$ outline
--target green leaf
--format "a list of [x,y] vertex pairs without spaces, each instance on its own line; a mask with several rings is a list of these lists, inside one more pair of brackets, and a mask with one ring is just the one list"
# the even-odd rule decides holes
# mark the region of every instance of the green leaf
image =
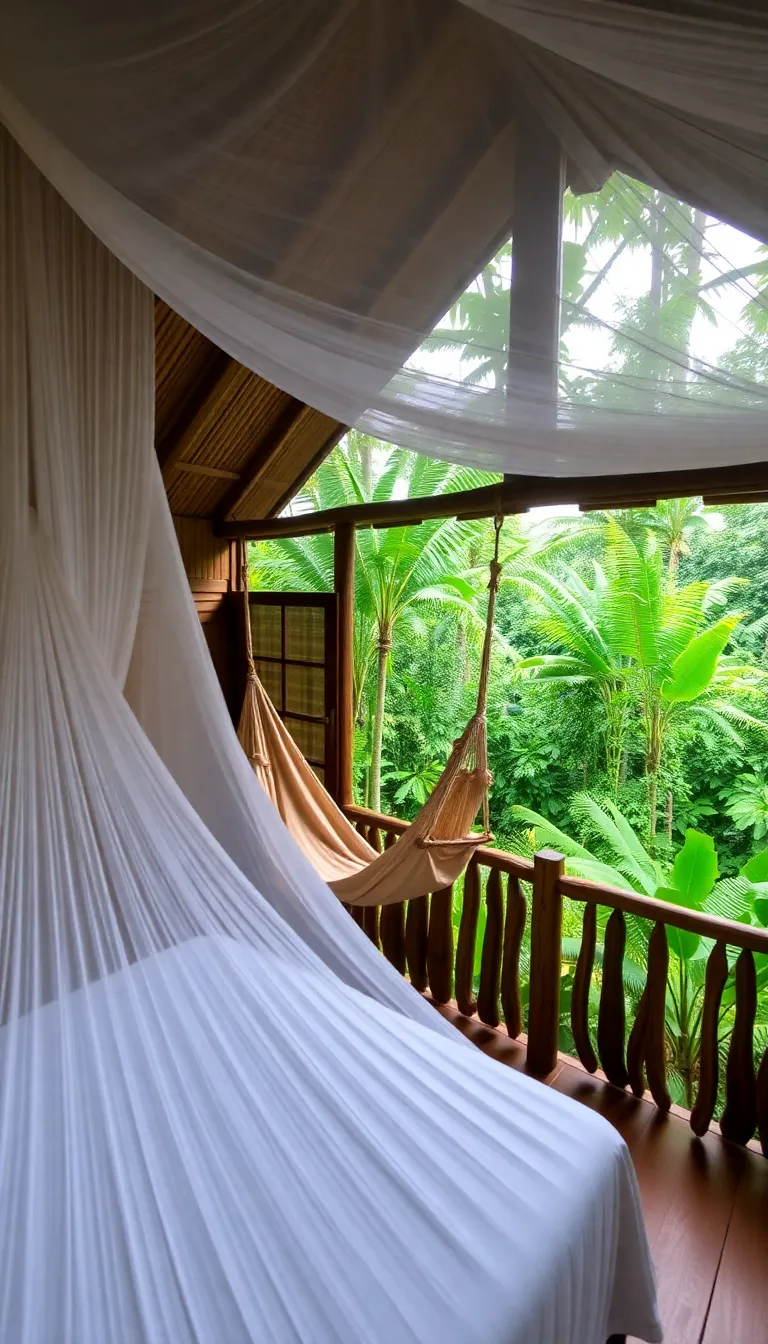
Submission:
[[740,875],[747,878],[752,883],[768,881],[768,849],[765,849],[751,858],[740,871]]
[[715,673],[719,657],[728,643],[734,628],[739,624],[741,617],[736,615],[727,617],[695,637],[672,663],[671,674],[662,685],[662,697],[673,703],[689,702],[696,699],[709,688]]
[[706,899],[703,908],[709,913],[737,922],[751,923],[750,909],[753,896],[753,889],[749,881],[743,876],[720,879]]
[[634,888],[652,895],[659,881],[660,874],[653,860],[644,849],[621,813],[609,803],[603,808],[587,792],[580,792],[571,800],[571,814],[577,822],[588,822],[606,844],[610,846],[617,864],[632,881]]
[[[667,938],[670,951],[682,961],[687,962],[694,956],[700,945],[701,939],[699,935],[667,925]],[[656,898],[675,905],[685,905],[689,908],[697,908],[681,899],[681,893],[674,888],[660,887],[655,894]]]
[[718,876],[718,864],[713,837],[689,828],[686,832],[684,845],[676,857],[672,872],[673,883],[678,895],[676,903],[692,909],[701,909],[705,899],[712,889]]
[[[674,862],[672,876],[675,885],[671,887],[660,886],[655,893],[656,898],[688,909],[701,910],[718,877],[718,865],[713,838],[690,828],[686,833],[685,842]],[[687,962],[697,953],[701,940],[700,935],[668,926],[668,941],[670,949],[680,960]]]
[[629,891],[635,891],[636,887],[632,883],[624,874],[617,869],[596,859],[588,859],[576,857],[567,859],[566,870],[569,875],[583,877],[592,881],[614,886]]

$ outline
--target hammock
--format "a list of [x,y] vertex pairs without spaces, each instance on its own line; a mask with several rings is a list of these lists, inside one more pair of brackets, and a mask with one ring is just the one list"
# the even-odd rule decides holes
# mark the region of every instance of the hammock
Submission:
[[[489,841],[488,789],[492,781],[487,762],[486,707],[494,615],[501,567],[498,557],[502,518],[495,518],[495,546],[490,568],[489,599],[476,709],[465,730],[455,743],[441,778],[411,824],[396,844],[379,855],[361,836],[325,790],[281,720],[258,677],[253,660],[247,581],[244,585],[247,665],[247,684],[237,735],[261,784],[296,841],[322,877],[345,904],[358,906],[383,905],[419,897],[451,885],[463,872],[478,846]],[[483,832],[471,834],[471,827],[482,806]]]

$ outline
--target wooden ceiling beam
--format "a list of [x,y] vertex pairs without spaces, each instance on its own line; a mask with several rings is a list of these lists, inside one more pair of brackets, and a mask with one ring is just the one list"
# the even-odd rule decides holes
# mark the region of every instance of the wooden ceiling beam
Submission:
[[277,516],[303,488],[306,483],[333,450],[348,431],[348,426],[339,424],[305,465],[290,486],[270,508],[269,513],[271,517]]
[[291,398],[263,437],[259,438],[240,468],[239,477],[225,492],[216,509],[215,518],[223,523],[246,499],[258,478],[307,416],[315,412],[297,399]]
[[702,495],[707,503],[757,502],[768,498],[768,462],[709,468],[613,476],[561,478],[510,476],[500,483],[466,491],[421,498],[365,503],[296,516],[217,523],[213,529],[221,537],[233,539],[257,539],[304,536],[333,530],[338,523],[350,522],[357,526],[390,527],[447,517],[486,517],[522,513],[533,507],[577,505],[584,510],[628,508],[655,503],[659,500]]
[[175,470],[185,474],[197,475],[225,481],[236,481],[240,479],[238,472],[194,462],[178,461],[175,464]]
[[208,374],[199,383],[193,396],[189,400],[182,417],[156,448],[166,486],[175,473],[177,466],[184,458],[204,429],[217,404],[231,387],[248,375],[248,371],[223,352],[217,351]]

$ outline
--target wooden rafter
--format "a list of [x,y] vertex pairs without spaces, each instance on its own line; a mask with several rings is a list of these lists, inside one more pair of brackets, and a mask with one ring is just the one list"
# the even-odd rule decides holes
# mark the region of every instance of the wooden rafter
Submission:
[[175,462],[176,471],[186,474],[196,475],[224,481],[239,481],[239,473],[222,468],[212,467],[205,464],[182,461]]
[[270,516],[277,516],[300,491],[309,479],[323,462],[334,448],[348,431],[348,427],[340,424],[336,427],[328,438],[323,441],[322,445],[302,469],[298,476],[294,479],[290,486],[270,508]]
[[202,432],[220,400],[232,386],[248,376],[248,371],[222,352],[217,352],[217,357],[213,362],[208,376],[201,381],[186,409],[183,419],[158,447],[158,456],[166,485],[175,473],[177,467]]
[[263,472],[308,415],[314,413],[312,409],[292,397],[265,435],[259,439],[241,467],[237,480],[227,490],[217,506],[216,514],[217,520],[223,520],[236,511],[252,489],[259,475]]

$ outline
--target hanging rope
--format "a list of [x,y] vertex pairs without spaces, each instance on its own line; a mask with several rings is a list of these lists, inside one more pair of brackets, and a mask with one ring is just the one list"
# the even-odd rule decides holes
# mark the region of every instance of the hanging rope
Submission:
[[[246,690],[238,728],[238,737],[252,765],[266,772],[271,770],[270,762],[263,743],[263,728],[256,701],[258,680],[253,653],[247,562],[244,546],[241,568],[241,581],[243,597],[244,636],[246,659]],[[267,788],[267,792],[271,795],[271,789]]]
[[494,518],[495,537],[494,552],[490,565],[489,596],[486,624],[479,677],[476,713],[485,715],[487,700],[487,691],[489,677],[496,603],[502,569],[499,557],[501,531],[504,519],[500,514]]
[[243,597],[243,608],[244,630],[247,670],[248,675],[255,674],[255,666],[253,656],[252,630],[251,625],[247,560],[244,546],[241,567],[241,582]]

